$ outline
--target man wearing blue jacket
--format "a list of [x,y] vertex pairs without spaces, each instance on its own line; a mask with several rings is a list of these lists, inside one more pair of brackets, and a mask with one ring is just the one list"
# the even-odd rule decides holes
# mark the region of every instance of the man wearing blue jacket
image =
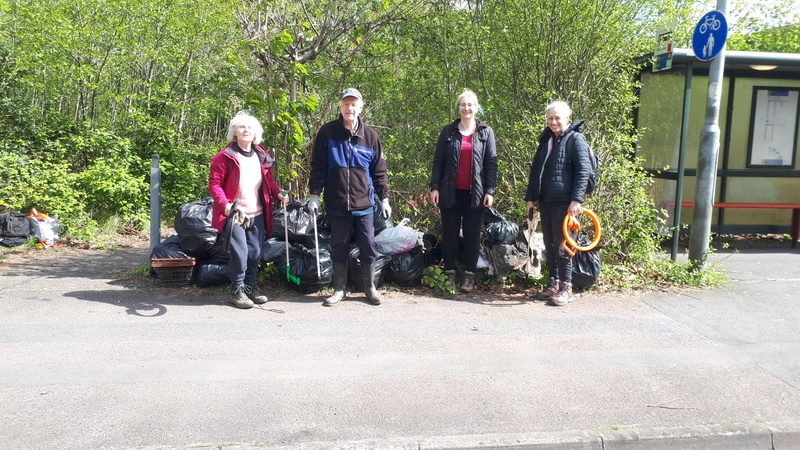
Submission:
[[374,235],[374,212],[378,201],[380,213],[387,219],[391,214],[388,198],[388,176],[381,142],[375,130],[365,124],[360,115],[364,105],[361,93],[356,88],[347,88],[341,93],[339,103],[340,117],[323,125],[317,134],[314,142],[308,186],[310,194],[309,208],[315,215],[319,208],[319,195],[323,193],[328,221],[331,227],[331,252],[334,293],[324,301],[324,306],[334,306],[344,298],[346,285],[350,238],[354,232],[360,255],[365,294],[372,304],[379,305],[383,299],[375,287],[374,263],[378,256]]

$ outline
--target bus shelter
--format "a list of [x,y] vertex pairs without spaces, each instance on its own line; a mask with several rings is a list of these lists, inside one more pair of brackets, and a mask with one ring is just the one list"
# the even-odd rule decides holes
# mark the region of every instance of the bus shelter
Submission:
[[[742,202],[772,204],[800,203],[800,171],[797,166],[800,110],[800,54],[726,51],[719,122],[721,140],[719,149],[714,197],[715,202]],[[666,212],[666,223],[676,243],[680,233],[687,231],[693,213],[691,206],[694,202],[698,156],[708,94],[708,74],[710,63],[698,60],[690,49],[675,49],[672,54],[671,70],[655,71],[649,65],[640,74],[639,106],[636,112],[635,123],[640,135],[636,151],[647,169],[655,178],[651,191],[654,202]],[[716,208],[712,231],[736,234],[761,233],[789,233],[791,225],[789,218],[791,212],[779,209],[721,209]]]

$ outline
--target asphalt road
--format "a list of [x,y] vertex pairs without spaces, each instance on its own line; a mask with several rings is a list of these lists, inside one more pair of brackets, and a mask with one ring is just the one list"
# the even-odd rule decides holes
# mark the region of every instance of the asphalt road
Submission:
[[768,448],[800,448],[800,312],[795,291],[800,283],[800,251],[782,247],[716,254],[733,280],[724,288],[625,295],[584,294],[565,308],[482,292],[453,299],[389,289],[383,306],[370,306],[360,294],[331,309],[320,306],[324,295],[283,295],[251,310],[237,310],[228,304],[224,290],[183,288],[163,289],[149,279],[117,278],[119,273],[148,263],[148,249],[53,252],[33,258],[12,257],[0,264],[0,449],[198,448],[247,447],[293,448],[613,448],[613,444],[648,444],[639,448]]

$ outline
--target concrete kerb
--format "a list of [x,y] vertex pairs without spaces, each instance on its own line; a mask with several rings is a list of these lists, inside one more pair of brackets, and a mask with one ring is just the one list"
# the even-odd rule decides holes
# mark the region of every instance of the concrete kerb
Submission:
[[665,428],[641,429],[603,431],[604,450],[613,449],[646,449],[650,450],[671,449],[766,449],[773,449],[771,430],[764,425],[756,424],[735,424],[731,425],[717,425]]
[[735,424],[653,428],[637,428],[591,431],[537,432],[513,434],[495,434],[382,439],[339,442],[311,442],[286,445],[244,444],[240,443],[220,444],[199,444],[183,447],[136,447],[142,450],[252,450],[256,449],[269,450],[570,450],[656,449],[733,449],[800,450],[800,422],[775,422],[770,423]]
[[764,425],[771,431],[773,439],[773,448],[781,450],[787,449],[800,450],[800,422],[773,422]]

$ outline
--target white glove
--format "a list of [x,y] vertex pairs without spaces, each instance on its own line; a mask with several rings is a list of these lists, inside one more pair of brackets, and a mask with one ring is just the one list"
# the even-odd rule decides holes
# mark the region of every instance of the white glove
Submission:
[[307,204],[307,206],[310,212],[316,215],[318,213],[319,209],[319,199],[318,195],[311,195],[309,200]]
[[250,227],[250,219],[241,207],[237,205],[234,210],[232,219],[235,225],[240,226],[246,229]]
[[232,218],[234,225],[240,226],[246,229],[250,227],[250,217],[245,214],[237,208]]
[[391,215],[391,209],[388,198],[381,200],[381,210],[382,208],[381,214],[384,219],[388,219]]
[[[225,216],[230,216],[232,212],[235,213],[237,212],[241,214],[245,214],[244,213],[243,209],[239,206],[237,202],[233,202],[235,203],[227,203],[225,209],[224,214],[225,212]],[[235,204],[235,208],[234,210],[234,206]]]

